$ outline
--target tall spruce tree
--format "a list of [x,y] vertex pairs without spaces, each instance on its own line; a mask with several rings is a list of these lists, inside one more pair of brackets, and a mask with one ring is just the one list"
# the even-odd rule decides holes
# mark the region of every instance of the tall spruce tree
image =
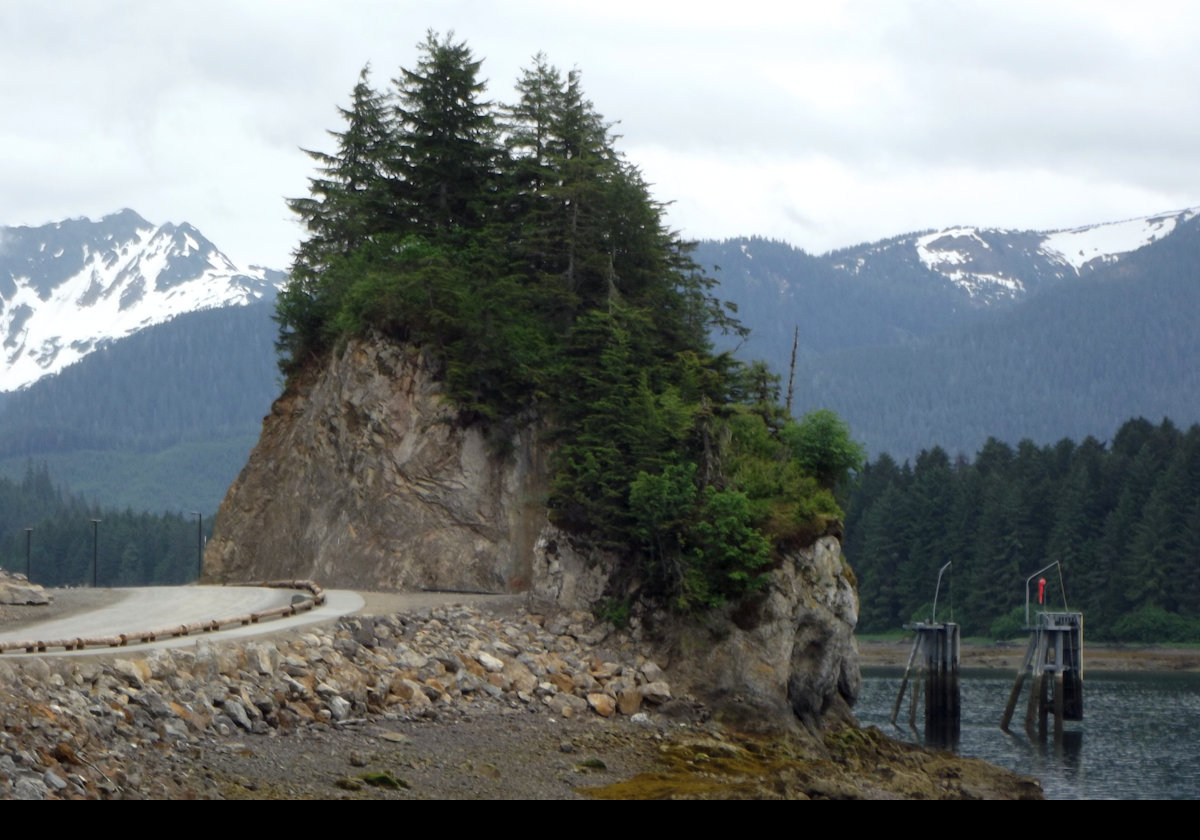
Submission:
[[289,208],[298,215],[307,235],[295,252],[288,284],[279,297],[277,319],[281,326],[280,348],[284,365],[298,362],[305,351],[318,351],[326,345],[325,327],[333,322],[347,288],[335,281],[337,265],[362,249],[373,236],[388,230],[392,213],[391,184],[398,153],[386,98],[369,85],[369,65],[364,67],[352,92],[350,108],[337,108],[346,125],[345,130],[328,132],[337,142],[337,151],[331,154],[313,150],[304,150],[318,165],[319,174],[310,180],[310,196],[287,200]]
[[443,37],[429,30],[415,69],[402,69],[393,82],[397,90],[396,114],[400,128],[401,157],[398,190],[393,199],[401,215],[401,229],[460,244],[466,231],[477,231],[489,215],[497,184],[500,149],[491,103],[482,100],[487,85],[480,77],[482,61],[475,58],[465,42],[455,42],[453,32]]

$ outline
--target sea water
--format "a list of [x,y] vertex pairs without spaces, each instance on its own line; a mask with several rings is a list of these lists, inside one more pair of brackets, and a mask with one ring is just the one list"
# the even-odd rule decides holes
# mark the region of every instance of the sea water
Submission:
[[[1084,720],[1066,723],[1062,744],[1054,744],[1052,717],[1049,724],[1051,733],[1045,742],[1027,737],[1023,727],[1030,680],[1026,681],[1007,734],[998,725],[1017,675],[1005,670],[965,670],[961,672],[962,723],[956,751],[1039,779],[1049,799],[1200,799],[1200,673],[1123,673],[1086,671],[1083,694]],[[877,726],[890,736],[922,743],[921,735],[907,730],[912,679],[894,728],[889,721],[904,669],[864,668],[863,688],[854,711],[862,724]],[[923,725],[923,706],[916,715],[918,730]]]

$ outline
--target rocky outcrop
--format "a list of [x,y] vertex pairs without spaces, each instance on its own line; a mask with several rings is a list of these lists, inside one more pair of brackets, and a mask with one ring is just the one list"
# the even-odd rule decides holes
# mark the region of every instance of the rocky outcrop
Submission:
[[828,535],[807,548],[787,555],[774,571],[764,592],[699,621],[674,624],[669,638],[695,689],[738,724],[751,727],[785,718],[788,711],[812,729],[830,721],[848,721],[861,684],[854,633],[859,606],[852,573],[844,559],[837,539]]
[[[291,387],[264,421],[261,440],[221,506],[205,559],[206,577],[227,582],[308,576],[324,586],[389,590],[425,588],[527,593],[543,607],[585,611],[612,592],[616,560],[589,549],[549,523],[545,506],[550,451],[535,423],[516,435],[505,453],[497,453],[477,427],[464,426],[444,399],[433,369],[418,351],[378,341],[355,341]],[[758,596],[694,621],[644,609],[635,616],[641,638],[655,642],[699,695],[718,698],[758,719],[790,719],[789,711],[808,724],[847,719],[860,683],[853,634],[858,609],[852,578],[835,537],[824,537],[808,549],[788,554],[773,572],[770,585]]]
[[384,589],[436,588],[461,590],[520,591],[529,586],[534,545],[546,521],[544,502],[545,452],[534,426],[515,436],[509,453],[495,454],[478,427],[464,427],[444,400],[429,363],[419,352],[380,341],[354,341],[287,391],[264,420],[260,441],[220,507],[215,532],[205,555],[205,578],[223,581],[303,576],[330,585]]
[[0,569],[0,605],[44,605],[50,603],[51,599],[47,594],[42,586],[30,583],[24,574],[16,573],[10,573]]

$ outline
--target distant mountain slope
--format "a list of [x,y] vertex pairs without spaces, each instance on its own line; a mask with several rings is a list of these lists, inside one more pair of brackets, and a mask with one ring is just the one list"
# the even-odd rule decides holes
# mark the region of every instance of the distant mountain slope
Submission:
[[[919,263],[946,293],[956,290],[976,307],[1018,301],[1061,282],[1089,275],[1167,237],[1178,227],[1197,217],[1199,209],[1190,209],[1116,222],[1109,222],[1060,231],[1041,232],[961,227],[904,236],[877,243],[860,245],[826,255],[833,266],[853,276],[885,277],[893,281],[910,282],[905,276]],[[908,270],[902,273],[896,270],[903,265]]]
[[273,304],[269,302],[188,313],[105,346],[59,374],[45,378],[23,390],[8,394],[0,408],[0,472],[19,478],[27,461],[46,462],[55,478],[87,498],[142,510],[199,510],[212,513],[245,460],[259,433],[262,419],[279,390],[274,348]]
[[99,349],[76,364],[21,391],[10,393],[0,410],[0,457],[85,449],[155,451],[183,442],[254,432],[279,386],[273,346],[275,329],[270,301],[252,305],[186,313]]
[[893,259],[882,265],[879,261],[851,276],[829,257],[815,257],[785,243],[756,238],[699,243],[695,256],[702,266],[720,280],[719,296],[737,303],[739,319],[753,331],[739,355],[769,360],[777,371],[786,372],[795,326],[799,326],[800,355],[817,355],[858,346],[884,344],[905,344],[973,319],[978,314],[968,298],[948,286],[915,259]]
[[284,275],[261,267],[238,268],[189,223],[153,225],[128,208],[94,222],[83,218],[34,227],[0,227],[0,391],[9,391],[29,385],[44,376],[58,371],[108,343],[185,312],[247,304],[273,296]]
[[786,378],[794,326],[800,325],[800,344],[795,403],[797,411],[828,406],[846,418],[874,455],[884,450],[903,460],[936,443],[953,452],[974,453],[990,435],[1014,442],[1028,436],[1041,444],[1091,434],[1103,439],[1131,416],[1170,417],[1180,424],[1200,421],[1200,232],[1196,210],[1052,233],[986,231],[964,228],[912,235],[816,257],[756,239],[701,244],[700,260],[720,264],[721,294],[735,301],[746,325],[757,335],[741,352],[765,359]]
[[237,267],[190,223],[153,225],[129,209],[93,221],[81,218],[35,227],[0,227],[0,471],[17,479],[30,461],[46,462],[55,481],[90,500],[143,510],[196,510],[212,512],[246,458],[278,388],[274,348],[273,301],[285,275],[269,269]]

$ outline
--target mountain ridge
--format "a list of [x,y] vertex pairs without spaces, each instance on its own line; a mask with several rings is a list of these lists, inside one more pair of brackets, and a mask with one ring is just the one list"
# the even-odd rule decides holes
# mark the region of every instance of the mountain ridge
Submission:
[[0,392],[17,390],[57,372],[103,346],[185,312],[247,304],[272,297],[284,279],[282,272],[260,266],[238,267],[189,222],[152,224],[128,208],[92,221],[85,216],[39,226],[0,227]]
[[[832,251],[824,255],[836,268],[857,275],[871,256],[895,248],[912,249],[921,265],[983,303],[1017,298],[1070,276],[1081,277],[1121,259],[1171,234],[1178,226],[1200,215],[1200,206],[1114,221],[1100,222],[1070,228],[1042,231],[962,225],[910,233]],[[1036,283],[1030,284],[1003,262],[1031,263]],[[995,255],[999,249],[1017,252],[1006,259]]]
[[937,443],[952,452],[974,453],[991,435],[1014,443],[1027,436],[1042,444],[1090,434],[1103,440],[1128,418],[1169,416],[1183,425],[1200,420],[1200,404],[1188,393],[1200,356],[1185,322],[1200,297],[1200,215],[1190,209],[1046,233],[955,228],[905,235],[816,258],[779,243],[754,238],[701,243],[696,253],[701,262],[720,265],[721,295],[734,301],[753,338],[743,351],[766,359],[777,372],[788,371],[795,327],[800,326],[795,382],[797,411],[828,407],[846,419],[874,456],[886,451],[902,461]]

